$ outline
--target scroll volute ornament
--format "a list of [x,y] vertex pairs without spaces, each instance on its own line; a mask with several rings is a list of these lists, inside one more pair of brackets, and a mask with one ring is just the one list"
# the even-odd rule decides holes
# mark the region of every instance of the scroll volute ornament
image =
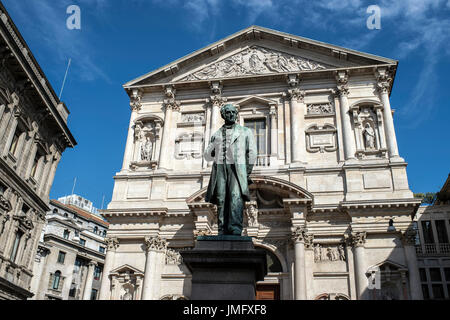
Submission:
[[340,96],[344,95],[344,96],[348,95],[349,91],[348,80],[348,72],[346,71],[338,71],[336,72],[337,90],[337,94]]
[[165,93],[166,99],[164,99],[164,105],[166,108],[178,111],[180,110],[180,105],[178,101],[175,100],[176,90],[174,86],[169,86],[165,87]]
[[130,106],[132,111],[138,111],[141,109],[142,105],[141,101],[142,99],[142,91],[138,89],[133,89],[132,94],[130,98]]
[[119,242],[117,238],[107,237],[109,238],[105,238],[105,242],[107,246],[107,250],[115,250],[119,246]]
[[145,241],[146,249],[147,251],[151,250],[158,251],[165,251],[167,248],[167,241],[159,236],[155,236],[153,237],[145,237]]
[[307,231],[306,227],[302,226],[298,226],[293,230],[292,235],[292,239],[295,243],[298,242],[305,242],[305,238],[307,237]]
[[365,231],[361,232],[355,232],[351,234],[351,243],[353,247],[361,247],[365,245],[367,235]]
[[377,81],[377,88],[380,93],[387,93],[390,87],[393,80],[389,71],[387,68],[380,68],[376,69],[375,74]]
[[417,231],[411,228],[408,228],[407,230],[402,233],[401,238],[403,244],[406,245],[411,245],[409,246],[415,245],[417,235]]

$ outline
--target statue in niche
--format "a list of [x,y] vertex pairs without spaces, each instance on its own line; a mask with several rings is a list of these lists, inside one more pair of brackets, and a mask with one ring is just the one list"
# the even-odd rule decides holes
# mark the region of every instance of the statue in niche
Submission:
[[133,300],[133,297],[131,293],[130,292],[130,288],[128,287],[126,287],[124,288],[125,292],[123,296],[122,295],[122,300]]
[[370,123],[366,123],[364,129],[363,133],[365,141],[366,149],[375,149],[375,133]]
[[146,136],[142,139],[145,139],[145,141],[142,141],[141,144],[141,160],[144,161],[151,161],[153,148],[153,144],[151,141],[150,136]]
[[256,227],[258,224],[257,219],[258,215],[258,211],[256,207],[253,205],[249,205],[246,210],[248,221],[248,226],[251,227]]

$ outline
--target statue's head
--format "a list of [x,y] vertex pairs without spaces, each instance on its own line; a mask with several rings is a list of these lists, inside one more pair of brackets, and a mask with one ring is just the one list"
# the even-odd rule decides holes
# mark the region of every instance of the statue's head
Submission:
[[234,105],[230,104],[226,104],[220,110],[222,118],[224,119],[226,124],[232,124],[236,122],[238,111],[236,107]]

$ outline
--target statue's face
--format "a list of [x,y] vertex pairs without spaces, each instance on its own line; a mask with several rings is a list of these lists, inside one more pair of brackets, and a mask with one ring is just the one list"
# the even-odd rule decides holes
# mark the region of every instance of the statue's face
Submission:
[[235,108],[229,107],[231,108],[227,108],[224,110],[222,115],[224,119],[226,124],[232,124],[236,122],[237,116],[237,112],[236,108]]

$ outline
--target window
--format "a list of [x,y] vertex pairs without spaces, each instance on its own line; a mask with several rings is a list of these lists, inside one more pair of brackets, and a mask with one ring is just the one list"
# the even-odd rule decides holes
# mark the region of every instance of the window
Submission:
[[101,273],[102,269],[98,266],[95,266],[94,273],[94,280],[100,280]]
[[27,214],[30,209],[31,208],[24,203],[22,206],[22,207],[21,211],[25,214]]
[[74,271],[72,272],[77,273],[80,271],[82,265],[82,261],[81,260],[77,258],[75,261],[74,270]]
[[73,283],[72,282],[71,287],[69,291],[69,297],[75,297],[76,295],[76,285],[77,284]]
[[445,220],[434,220],[435,224],[437,233],[438,241],[440,243],[448,243],[448,237],[446,228],[445,224]]
[[101,253],[105,253],[105,247],[100,246],[99,248],[99,252]]
[[434,284],[432,285],[433,297],[435,299],[444,299],[445,296],[444,295],[443,285],[441,284]]
[[[448,267],[446,268],[444,268],[444,272],[445,276],[447,282],[450,282],[450,268]],[[450,290],[449,293],[450,295]]]
[[257,154],[260,155],[266,155],[267,153],[266,124],[266,120],[264,119],[248,119],[250,120],[245,120],[245,127],[249,128],[252,132],[254,136],[256,142],[257,148]]
[[55,208],[55,210],[54,208],[52,212],[54,213],[52,214],[57,214],[58,212],[59,211]]
[[98,228],[96,225],[94,228],[94,233],[98,234],[96,233],[98,233]]
[[85,246],[86,242],[86,240],[85,239],[81,239],[80,237],[80,242],[79,240],[80,245]]
[[428,285],[426,284],[422,284],[422,289],[424,300],[429,300],[430,298],[428,287]]
[[64,264],[66,253],[61,251],[59,253],[57,262],[63,264]]
[[7,188],[4,184],[0,183],[0,195],[3,195],[4,193],[7,189]]
[[70,231],[66,229],[65,231],[64,229],[64,234],[63,235],[64,239],[69,239]]
[[426,271],[424,268],[420,268],[419,270],[420,276],[421,281],[423,282],[427,282],[427,278]]
[[106,237],[107,231],[105,230],[103,230],[103,236]]
[[425,243],[429,244],[434,242],[432,227],[431,221],[422,221],[422,228],[424,240]]
[[97,298],[97,294],[98,290],[94,289],[92,289],[91,294],[90,300],[96,300]]
[[20,241],[23,235],[23,232],[19,230],[18,230],[16,234],[12,250],[10,259],[12,262],[16,262],[17,255],[20,243]]
[[429,271],[430,271],[430,275],[431,281],[441,281],[442,279],[441,277],[440,268],[430,268]]
[[34,158],[32,167],[30,175],[32,176],[30,177],[36,178],[37,169],[38,167],[41,156],[39,153],[36,153],[35,158]]
[[17,127],[15,132],[10,146],[9,153],[15,156],[16,156],[17,151],[19,142],[19,140],[23,132],[18,128]]
[[64,217],[68,217],[68,213],[65,212],[64,215]]
[[54,290],[58,290],[60,282],[61,274],[61,272],[60,271],[56,271],[53,278],[53,282],[52,287]]

